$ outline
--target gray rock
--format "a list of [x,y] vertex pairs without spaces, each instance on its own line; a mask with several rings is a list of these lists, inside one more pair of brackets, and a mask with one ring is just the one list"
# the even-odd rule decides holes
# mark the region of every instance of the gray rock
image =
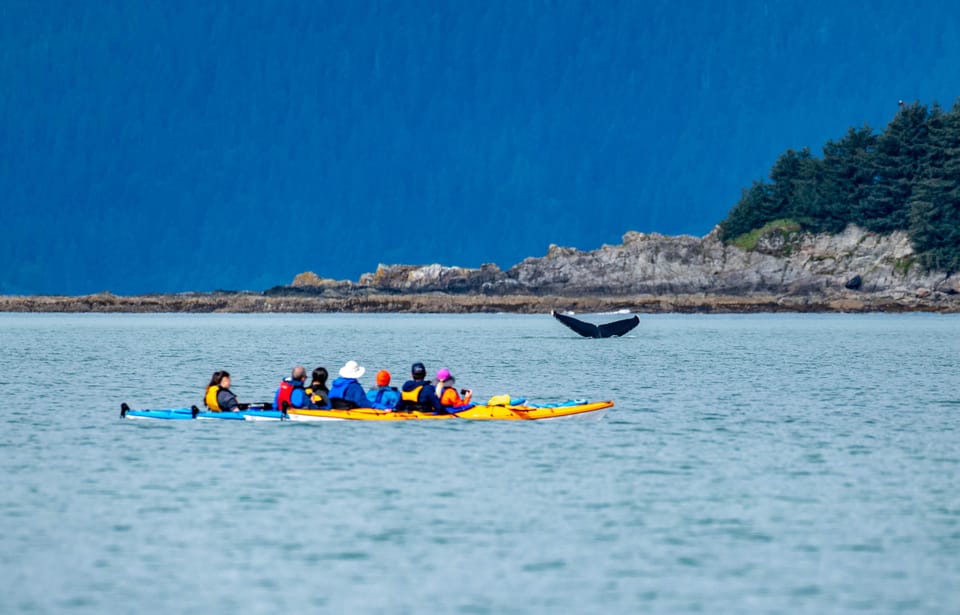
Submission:
[[[440,292],[461,294],[602,297],[649,295],[703,295],[796,297],[809,298],[811,302],[842,301],[867,292],[899,301],[917,297],[918,289],[934,290],[941,296],[960,293],[960,280],[941,272],[926,272],[920,268],[906,232],[878,235],[851,225],[837,235],[776,231],[758,239],[756,250],[748,251],[721,242],[718,228],[700,238],[687,235],[667,236],[656,233],[626,232],[620,245],[606,245],[589,252],[550,244],[545,257],[529,257],[504,272],[496,264],[484,264],[480,269],[443,266],[379,265],[375,273],[362,275],[355,288],[379,292],[408,293]],[[343,292],[343,283],[322,280],[313,282]]]

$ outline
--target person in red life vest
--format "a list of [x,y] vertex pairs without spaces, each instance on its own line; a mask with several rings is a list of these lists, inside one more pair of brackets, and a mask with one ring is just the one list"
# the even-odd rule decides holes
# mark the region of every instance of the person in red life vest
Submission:
[[283,410],[285,403],[287,408],[305,408],[309,406],[309,399],[305,390],[304,385],[306,378],[306,371],[304,367],[298,365],[292,371],[291,377],[285,378],[281,381],[280,385],[275,394],[274,409]]
[[377,388],[367,391],[366,396],[370,403],[372,408],[383,409],[394,409],[400,398],[400,394],[396,388],[390,386],[391,376],[388,370],[379,370],[376,375],[376,380]]
[[205,392],[204,401],[205,405],[212,411],[217,412],[225,411],[230,412],[239,410],[239,405],[236,395],[230,390],[231,382],[230,374],[226,370],[214,372]]
[[456,380],[447,368],[443,368],[437,372],[437,395],[444,406],[450,408],[456,408],[466,406],[470,404],[473,392],[469,389],[463,389],[458,393],[455,384]]
[[333,381],[329,395],[331,409],[350,409],[368,407],[369,403],[362,386],[358,380],[365,372],[365,368],[359,365],[356,361],[350,360],[339,370],[339,377]]
[[396,407],[396,411],[420,411],[440,413],[449,413],[448,409],[441,404],[430,381],[426,381],[426,369],[423,363],[417,362],[412,365],[411,372],[412,380],[405,382],[401,389],[401,398]]

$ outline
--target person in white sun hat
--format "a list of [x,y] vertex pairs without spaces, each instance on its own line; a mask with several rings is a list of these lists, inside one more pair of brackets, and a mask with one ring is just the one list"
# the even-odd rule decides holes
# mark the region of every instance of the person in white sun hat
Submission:
[[351,409],[361,407],[365,407],[369,405],[363,386],[358,382],[365,372],[365,368],[361,366],[354,360],[349,360],[339,371],[339,377],[333,381],[329,394],[331,409]]

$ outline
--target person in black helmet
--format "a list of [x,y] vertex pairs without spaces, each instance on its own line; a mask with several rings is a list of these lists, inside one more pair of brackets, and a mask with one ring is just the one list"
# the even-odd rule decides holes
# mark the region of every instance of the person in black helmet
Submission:
[[425,380],[426,376],[426,369],[423,363],[417,362],[412,365],[411,372],[412,380],[406,381],[401,390],[401,398],[396,407],[396,411],[406,411],[417,410],[429,412],[448,413],[448,409],[443,406],[430,382]]

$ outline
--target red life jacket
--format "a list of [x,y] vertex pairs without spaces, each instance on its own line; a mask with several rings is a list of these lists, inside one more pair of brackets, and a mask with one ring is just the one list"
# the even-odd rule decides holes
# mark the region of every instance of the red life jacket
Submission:
[[275,408],[279,410],[283,410],[283,404],[286,403],[288,407],[293,407],[291,400],[292,392],[297,388],[303,388],[303,383],[300,381],[291,382],[285,378],[280,384],[274,404]]

